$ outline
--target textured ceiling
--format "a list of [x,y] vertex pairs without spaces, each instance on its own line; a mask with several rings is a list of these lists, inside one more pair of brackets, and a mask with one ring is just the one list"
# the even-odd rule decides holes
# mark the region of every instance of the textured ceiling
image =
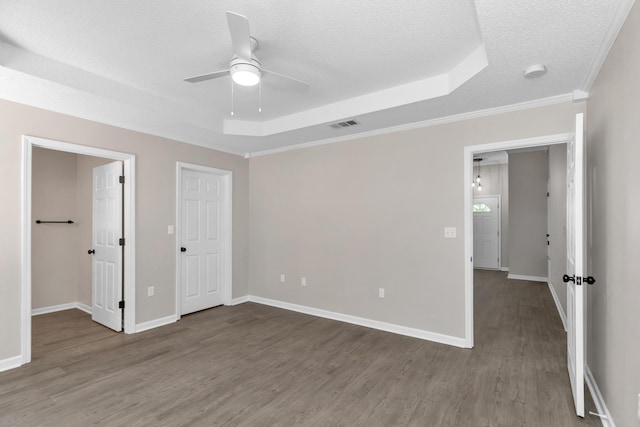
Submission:
[[[611,34],[611,25],[622,10],[628,10],[630,0],[528,0],[515,2],[503,0],[357,1],[189,1],[157,0],[152,2],[60,0],[51,3],[33,0],[0,0],[0,97],[82,117],[240,154],[259,152],[471,112],[570,94],[576,90],[588,90],[589,79]],[[229,77],[190,85],[183,78],[227,68],[232,54],[225,13],[227,9],[248,16],[252,35],[261,43],[257,54],[265,68],[309,82],[311,86],[305,93],[287,90],[264,82],[260,102],[257,88],[234,88],[235,115],[231,116],[231,85]],[[523,79],[522,70],[534,63],[545,63],[549,73],[538,79]],[[352,128],[332,129],[328,124],[355,117],[361,124]]]

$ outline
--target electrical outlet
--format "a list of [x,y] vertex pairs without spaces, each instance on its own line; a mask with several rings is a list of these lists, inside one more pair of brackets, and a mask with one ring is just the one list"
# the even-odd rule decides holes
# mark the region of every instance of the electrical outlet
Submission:
[[456,238],[456,228],[454,227],[445,227],[444,230],[444,237],[447,238]]
[[385,289],[383,288],[379,288],[379,290],[378,294],[379,298],[385,298]]
[[285,283],[285,276],[286,275],[282,274],[280,276],[280,281],[281,283]]
[[154,296],[155,292],[155,290],[153,286],[149,286],[148,289],[148,293],[147,293],[149,297]]
[[301,285],[303,286],[307,286],[307,284],[306,277],[301,277]]

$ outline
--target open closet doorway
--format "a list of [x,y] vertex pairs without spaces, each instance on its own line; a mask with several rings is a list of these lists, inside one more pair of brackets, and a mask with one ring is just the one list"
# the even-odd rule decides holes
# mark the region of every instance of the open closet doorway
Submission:
[[[91,312],[94,320],[116,330],[124,329],[127,334],[135,332],[135,255],[134,221],[135,155],[27,136],[23,136],[23,240],[22,313],[21,343],[23,364],[31,361],[31,315],[73,308]],[[102,245],[101,255],[98,262],[94,259],[96,245]],[[60,166],[66,170],[53,172]]]

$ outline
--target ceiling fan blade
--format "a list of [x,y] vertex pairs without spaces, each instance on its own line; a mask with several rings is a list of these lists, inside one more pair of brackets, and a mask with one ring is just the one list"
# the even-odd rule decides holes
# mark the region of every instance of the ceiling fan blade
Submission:
[[229,75],[229,69],[225,70],[204,74],[184,79],[185,82],[194,83],[213,79]]
[[302,92],[306,90],[310,87],[310,84],[300,80],[281,74],[275,72],[262,69],[262,75],[266,81],[270,82],[282,87]]
[[234,51],[238,59],[250,62],[252,57],[251,42],[250,32],[248,19],[244,16],[230,11],[227,11],[226,13]]

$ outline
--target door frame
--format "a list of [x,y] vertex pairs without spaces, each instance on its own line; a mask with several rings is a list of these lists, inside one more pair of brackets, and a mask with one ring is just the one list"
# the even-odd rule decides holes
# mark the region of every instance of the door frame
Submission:
[[135,164],[136,159],[134,154],[125,153],[38,137],[22,135],[22,257],[21,292],[21,352],[22,364],[30,363],[31,359],[31,276],[32,262],[31,258],[32,248],[31,236],[32,232],[32,151],[34,147],[123,161],[125,179],[124,190],[124,236],[126,243],[123,256],[124,286],[123,298],[126,302],[124,312],[124,332],[128,334],[135,333],[135,196]]
[[[501,245],[502,235],[501,212],[502,206],[501,197],[499,194],[495,195],[493,194],[479,195],[475,194],[472,198],[472,208],[476,198],[497,198],[498,232],[499,232],[497,242],[498,266],[496,270],[500,271],[502,266],[502,251]],[[472,234],[472,245],[473,243],[473,232]],[[476,267],[482,269],[488,269],[481,267]],[[473,221],[473,211],[472,213],[472,223]],[[487,270],[492,270],[491,268]]]
[[[474,327],[473,264],[472,260],[473,248],[473,218],[472,207],[474,194],[471,185],[464,185],[464,242],[465,248],[464,252],[465,268],[465,347],[474,348]],[[550,145],[566,143],[571,138],[571,132],[551,135],[521,139],[504,141],[464,147],[464,184],[472,182],[473,168],[473,155],[481,153]]]
[[180,250],[182,238],[182,202],[182,172],[186,170],[201,172],[218,176],[222,176],[225,189],[225,197],[224,199],[225,207],[221,212],[227,227],[223,241],[223,247],[226,252],[224,267],[225,272],[222,283],[222,300],[224,305],[232,305],[232,299],[232,215],[233,187],[232,183],[233,175],[232,171],[194,164],[182,162],[176,162],[176,213],[175,236],[176,270],[176,301],[175,308],[177,321],[181,318],[181,254]]

